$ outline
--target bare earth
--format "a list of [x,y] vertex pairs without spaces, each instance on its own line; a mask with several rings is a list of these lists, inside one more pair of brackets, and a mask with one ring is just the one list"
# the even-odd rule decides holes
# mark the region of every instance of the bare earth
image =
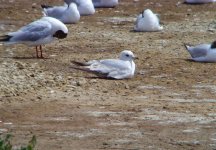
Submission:
[[[47,59],[35,59],[35,48],[22,45],[6,46],[0,44],[0,132],[4,135],[11,132],[14,136],[12,142],[18,146],[25,144],[35,134],[37,138],[37,150],[43,150],[120,149],[140,150],[144,149],[161,150],[173,149],[216,150],[216,78],[215,73],[216,65],[212,63],[196,63],[189,60],[190,56],[185,49],[183,43],[190,43],[195,44],[212,42],[215,38],[216,30],[216,4],[192,5],[180,4],[180,0],[140,0],[135,2],[131,0],[120,0],[120,5],[112,9],[98,9],[95,15],[82,17],[78,24],[67,25],[70,32],[67,38],[47,45],[44,48]],[[136,61],[137,67],[135,78],[126,80],[111,80],[97,79],[94,75],[72,69],[71,60],[85,61],[91,59],[116,58],[123,49],[130,49],[140,58]],[[61,0],[16,0],[0,0],[0,28],[1,34],[17,30],[22,26],[41,17],[41,11],[40,4],[61,5]],[[161,21],[165,29],[161,32],[143,33],[133,32],[133,26],[138,12],[148,8],[161,15]]]

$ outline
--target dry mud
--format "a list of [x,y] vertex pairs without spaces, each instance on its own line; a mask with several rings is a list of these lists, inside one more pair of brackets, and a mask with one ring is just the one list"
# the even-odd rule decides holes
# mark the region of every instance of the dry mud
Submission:
[[[14,136],[13,144],[19,146],[27,142],[35,134],[38,140],[36,149],[41,150],[115,149],[128,149],[132,150],[151,149],[160,149],[164,150],[171,149],[206,149],[211,150],[216,149],[216,78],[215,73],[216,65],[212,63],[197,63],[189,60],[190,56],[186,51],[183,44],[188,43],[196,44],[201,43],[208,43],[215,40],[216,27],[215,14],[216,4],[194,5],[181,4],[180,0],[140,0],[136,1],[128,0],[120,0],[119,6],[112,9],[97,9],[95,15],[82,17],[78,24],[68,25],[70,33],[67,39],[56,41],[44,47],[47,59],[35,59],[35,48],[21,45],[8,46],[0,45],[0,132],[4,135],[11,132]],[[98,79],[93,75],[72,69],[71,60],[85,61],[90,59],[115,58],[124,49],[130,49],[140,58],[136,61],[137,67],[135,78],[126,80],[112,80]],[[41,11],[40,4],[44,3],[52,5],[61,4],[61,0],[34,0],[0,0],[0,28],[1,34],[13,31],[26,24],[41,17]],[[138,13],[147,7],[160,15],[164,30],[160,32],[143,33],[133,32],[133,25]]]

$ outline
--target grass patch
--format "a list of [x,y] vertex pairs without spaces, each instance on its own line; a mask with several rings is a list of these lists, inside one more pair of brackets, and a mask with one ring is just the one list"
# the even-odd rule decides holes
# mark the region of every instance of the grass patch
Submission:
[[12,143],[11,145],[11,141],[12,135],[8,134],[4,137],[0,137],[0,150],[34,150],[36,143],[36,136],[33,136],[26,146],[20,146],[22,147],[18,149],[14,149]]

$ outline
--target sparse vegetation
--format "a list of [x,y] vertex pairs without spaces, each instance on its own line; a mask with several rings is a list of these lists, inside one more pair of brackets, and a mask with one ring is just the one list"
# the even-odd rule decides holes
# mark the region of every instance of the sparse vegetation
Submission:
[[[1,136],[0,139],[0,150],[14,150],[13,146],[11,143],[11,141],[12,135],[8,134],[6,136],[2,138]],[[15,149],[16,150],[33,150],[36,144],[36,136],[33,136],[31,140],[30,140],[26,146],[22,146],[21,148]]]

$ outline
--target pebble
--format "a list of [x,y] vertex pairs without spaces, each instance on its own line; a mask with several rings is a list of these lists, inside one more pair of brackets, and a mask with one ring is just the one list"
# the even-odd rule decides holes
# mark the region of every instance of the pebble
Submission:
[[130,89],[129,85],[126,83],[125,84],[125,89]]
[[19,62],[16,62],[16,67],[19,69],[24,69],[25,68],[23,64]]
[[99,81],[95,79],[93,79],[89,81],[91,82],[89,83],[97,83]]
[[86,79],[84,78],[81,79],[76,82],[77,87],[78,86],[82,86],[87,83]]

